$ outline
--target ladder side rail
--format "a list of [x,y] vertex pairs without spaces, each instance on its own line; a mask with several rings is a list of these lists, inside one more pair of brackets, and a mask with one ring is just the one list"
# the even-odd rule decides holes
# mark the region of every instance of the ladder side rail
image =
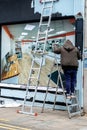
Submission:
[[36,41],[36,44],[33,57],[35,58],[35,53],[36,55],[38,45],[39,37],[40,33],[39,35],[39,29],[38,29]]
[[[70,111],[70,107],[67,101],[65,91],[63,85],[63,84],[60,73],[59,74],[60,80],[63,91],[63,93],[66,105],[68,112],[69,117],[70,119],[73,114],[75,115],[75,113],[78,114],[76,113],[80,114],[78,112],[72,113]],[[80,112],[81,114],[81,111],[78,101],[77,97],[75,96],[77,106],[78,106]],[[76,105],[74,103],[72,107]],[[72,100],[72,99],[71,98],[71,100]]]
[[[31,66],[29,75],[28,80],[26,91],[26,94],[24,100],[24,105],[22,107],[22,111],[19,112],[23,113],[27,113],[23,111],[25,110],[24,109],[26,105],[26,101],[28,96],[29,91],[29,87],[31,83],[31,79],[34,78],[32,76],[32,72],[34,68],[35,59],[38,46],[40,37],[40,33],[41,35],[45,33],[42,32],[42,34],[40,28],[41,30],[41,23],[43,22],[44,12],[45,8],[46,10],[45,4],[46,6],[46,1],[44,1],[44,5],[40,20],[38,32],[37,31],[36,45],[34,50],[32,63]],[[40,76],[42,67],[43,60],[45,48],[47,43],[48,35],[48,33],[50,25],[52,13],[53,5],[53,0],[51,2],[52,6],[50,8],[50,15],[48,17],[48,22],[47,26],[46,24],[47,28],[45,35],[45,40],[43,50],[43,52],[40,65],[38,74],[37,79],[35,90],[35,92],[32,103],[31,108],[31,112],[28,114],[33,114],[32,111],[32,107],[35,101],[35,97],[36,97],[37,90],[39,83]],[[49,8],[48,6],[47,8]]]
[[43,56],[41,59],[40,66],[37,78],[39,80],[37,80],[35,92],[33,100],[33,106],[34,104],[36,95],[39,83],[41,71],[43,62]]
[[65,92],[62,80],[61,75],[59,74],[61,86],[62,86],[64,98],[66,105],[68,112],[67,110],[69,117],[70,119],[71,117],[71,115],[69,106],[67,101]]
[[40,29],[41,25],[42,21],[43,21],[43,17],[45,5],[45,4],[44,2],[43,7],[40,20],[39,27]]
[[[24,109],[28,95],[29,91],[29,85],[30,87],[32,77],[30,76],[32,76],[33,66],[35,62],[35,59],[32,60],[32,65],[31,66],[29,75],[28,79],[28,83],[27,84],[25,96],[24,100],[24,104],[22,108],[23,111]],[[39,70],[40,72],[40,67]],[[38,80],[38,75],[37,78]],[[39,72],[38,71],[38,73],[39,73]],[[38,82],[38,81],[37,80],[37,82]]]
[[47,29],[46,34],[45,41],[43,49],[43,54],[44,52],[46,47],[48,36],[48,31]]
[[52,0],[52,5],[50,6],[52,6],[50,10],[50,15],[49,19],[48,26],[50,25],[52,16],[53,6],[54,1]]
[[77,95],[75,93],[76,97],[75,95],[76,103],[78,104],[78,108],[80,112],[81,111],[81,107],[79,103]]
[[77,97],[76,95],[76,100],[78,104],[78,108],[80,112],[80,116],[82,114],[81,107],[77,98]]
[[[35,48],[34,55],[36,53],[38,44],[40,33],[40,29],[42,21],[42,15],[44,11],[44,10],[43,8],[42,13],[40,19],[39,28],[37,34],[36,42],[36,46]],[[45,4],[44,5],[45,7]]]
[[[38,47],[38,43],[40,34],[41,25],[43,18],[44,9],[43,7],[42,11],[39,24],[39,29],[38,29],[36,41]],[[37,48],[36,46],[35,53],[37,49]],[[43,5],[45,8],[45,3]]]
[[[53,0],[52,1],[51,3],[52,5],[50,9],[50,15],[47,17],[49,17],[48,22],[48,26],[47,27],[45,40],[43,51],[44,52],[46,45],[48,37],[48,33],[50,26],[51,19],[53,7]],[[39,28],[40,26],[41,28],[41,24],[43,21],[43,16],[44,12],[45,8],[44,10],[46,3],[45,1],[44,4],[44,5],[41,17],[40,22]]]
[[[23,105],[24,104],[22,107],[22,111],[24,111],[24,107],[25,108],[28,95],[29,91],[29,87],[31,83],[31,78],[32,80],[31,76],[32,72],[30,73],[30,77],[29,77],[27,85],[26,90],[24,101]],[[34,105],[35,97],[36,97],[37,87],[39,83],[39,78],[38,77],[40,76],[37,76],[37,80],[38,78],[35,90],[35,95],[34,95],[31,107]],[[31,72],[33,68],[31,66]],[[39,72],[38,72],[39,75],[41,73]],[[38,70],[40,71],[40,69]],[[34,62],[34,61],[33,60],[33,62]]]
[[[28,81],[31,81],[30,80],[32,73],[35,60],[35,56],[33,56],[32,62],[29,74]],[[31,85],[30,84],[30,82],[29,82],[28,82],[27,86]]]
[[31,82],[31,78],[30,78],[32,74],[32,67],[34,63],[34,61],[33,59],[32,63],[29,74],[28,81],[26,89],[25,96],[22,107],[22,112],[24,110],[27,98],[29,91],[29,87]]
[[53,0],[52,3],[52,7],[50,9],[50,13],[49,17],[47,30],[46,33],[45,41],[44,50],[45,50],[46,45],[48,37],[48,33],[50,26],[52,14],[53,6]]
[[63,90],[64,99],[65,101],[68,112],[69,116],[70,115],[70,111],[69,108],[66,97],[65,91],[62,80],[60,73],[59,74],[61,86]]
[[[53,111],[55,109],[55,103],[56,103],[57,93],[58,92],[58,88],[59,88],[59,80],[62,87],[64,88],[64,86],[62,86],[64,84],[62,83],[62,79],[60,77],[61,77],[60,72],[62,70],[59,68],[59,64],[58,64],[57,57],[55,53],[55,61],[56,61],[56,65],[57,65],[57,71],[58,71],[58,78],[57,78],[57,87],[56,87],[55,98],[54,99]],[[60,80],[61,80],[61,81]],[[62,84],[61,83],[62,83]],[[64,90],[63,90],[64,91]]]
[[27,100],[28,90],[29,90],[28,86],[27,86],[24,99],[22,107],[22,111],[24,111],[25,105]]
[[[55,95],[54,101],[53,110],[55,109],[55,106],[57,95],[58,90],[59,86],[58,87],[60,79],[58,75],[57,81],[57,85]],[[60,73],[59,70],[58,73]]]
[[72,99],[75,100],[76,103],[73,104],[69,106],[69,110],[71,106],[72,108],[76,106],[77,106],[76,110],[78,110],[69,114],[70,119],[72,116],[77,114],[82,115],[81,107],[78,100],[77,96],[76,96]]
[[46,100],[49,88],[49,86],[51,78],[51,74],[53,70],[54,66],[52,66],[50,71],[50,75],[48,80],[46,92],[45,97],[43,102],[42,111],[43,113],[44,109]]
[[[39,73],[38,78],[38,80],[36,85],[35,94],[33,100],[33,106],[34,104],[37,91],[37,89],[39,82],[41,71],[43,60],[43,54],[42,56],[40,65],[40,69],[38,75]],[[45,40],[43,51],[43,53],[44,53],[47,41],[48,35],[48,28],[47,28]],[[43,9],[41,17],[41,19],[39,27],[41,26],[41,24],[43,17],[44,9]],[[37,41],[38,43],[38,40],[40,33],[39,34],[40,30],[39,28],[38,32]],[[44,2],[44,6],[45,8],[45,4]],[[51,20],[50,18],[49,20]],[[51,15],[50,16],[51,18]]]

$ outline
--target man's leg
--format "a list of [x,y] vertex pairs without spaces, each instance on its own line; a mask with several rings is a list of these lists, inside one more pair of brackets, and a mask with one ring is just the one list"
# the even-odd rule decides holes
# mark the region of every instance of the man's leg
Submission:
[[77,80],[77,70],[72,70],[71,79],[71,93],[74,93],[75,91],[76,84]]
[[71,93],[70,88],[71,90],[71,73],[70,75],[71,71],[69,70],[64,70],[65,80],[65,82],[66,94],[70,94]]

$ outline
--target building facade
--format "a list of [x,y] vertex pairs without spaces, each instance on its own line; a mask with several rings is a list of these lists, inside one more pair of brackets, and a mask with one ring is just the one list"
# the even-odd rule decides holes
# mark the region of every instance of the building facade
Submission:
[[[87,35],[86,37],[87,29],[87,1],[85,0],[84,11],[85,9],[84,14],[84,34],[83,32],[84,36],[84,41],[83,39],[84,43],[84,48],[87,48]],[[84,111],[87,112],[87,99],[86,101],[87,97],[87,94],[86,96],[87,90],[87,79],[86,81],[87,75],[87,69],[84,68],[83,74],[84,72],[84,78],[83,76],[84,80],[84,85],[83,83],[84,91]],[[83,58],[85,57],[84,55]]]
[[[56,20],[56,19],[61,21],[64,19],[70,19],[70,21],[75,25],[74,34],[73,38],[72,36],[67,34],[66,36],[72,40],[77,47],[80,47],[81,52],[83,56],[83,60],[84,61],[80,62],[80,67],[79,69],[77,83],[78,81],[79,91],[80,91],[79,96],[81,105],[84,109],[85,112],[87,112],[87,102],[86,97],[87,99],[86,91],[87,93],[87,86],[86,88],[87,83],[86,76],[87,76],[86,59],[86,52],[87,46],[86,44],[87,40],[86,36],[87,26],[86,28],[87,20],[87,4],[86,0],[77,0],[79,1],[74,0],[70,1],[70,0],[62,0],[56,0],[58,1],[54,2],[53,15],[52,20]],[[5,32],[6,28],[5,24],[6,25],[22,24],[27,23],[39,22],[40,20],[40,16],[42,11],[43,3],[42,5],[43,1],[35,0],[18,0],[20,1],[14,0],[1,0],[0,3],[1,8],[0,9],[0,25],[1,29],[0,34],[1,47],[0,48],[3,48],[4,40],[5,42],[5,45],[7,41],[5,41],[4,37],[2,39],[2,30],[6,37],[7,37]],[[6,47],[2,50],[0,50],[1,56],[0,65],[1,67],[0,72],[2,75],[2,67],[4,63],[2,62],[4,62],[3,58],[7,52],[5,50],[7,46],[7,45],[4,46]],[[14,48],[14,41],[12,35],[10,35],[10,40],[8,40],[9,48],[10,51],[10,44],[9,42],[13,43],[13,47],[11,43],[11,47]],[[49,12],[45,12],[46,15]],[[2,78],[1,80],[0,78],[1,82],[2,84]],[[4,26],[3,30],[2,27],[2,26]],[[73,20],[74,18],[74,22]],[[13,51],[12,53],[14,53]],[[1,78],[1,75],[0,77]]]

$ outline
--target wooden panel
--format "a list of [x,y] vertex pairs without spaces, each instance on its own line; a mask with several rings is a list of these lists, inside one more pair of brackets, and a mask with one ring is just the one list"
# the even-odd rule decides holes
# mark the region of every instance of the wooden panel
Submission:
[[[19,84],[27,84],[28,80],[28,76],[30,71],[31,63],[32,61],[31,56],[30,56],[27,54],[23,54],[23,56],[21,60],[19,60],[20,69],[19,80]],[[51,69],[53,65],[53,61],[47,58],[46,59],[44,67],[43,65],[42,68],[40,78],[40,85],[38,86],[47,86],[48,81],[49,77],[48,76],[50,73]],[[51,79],[50,84],[50,86],[55,87],[56,87],[56,85]],[[35,80],[33,80],[32,83],[32,85],[35,85]],[[35,67],[39,67],[39,63],[38,65],[36,62]],[[55,71],[58,69],[54,67],[54,71]]]
[[17,55],[12,55],[14,56],[9,57],[8,62],[11,63],[9,67],[9,70],[7,71],[3,70],[2,77],[1,79],[4,80],[15,76],[19,74],[20,73],[19,70],[19,64],[17,59]]

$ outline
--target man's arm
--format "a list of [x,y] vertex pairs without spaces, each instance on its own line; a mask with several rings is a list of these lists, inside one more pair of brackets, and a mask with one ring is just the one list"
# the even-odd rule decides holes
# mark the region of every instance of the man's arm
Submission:
[[61,49],[58,44],[53,44],[52,49],[54,53],[59,54],[61,53]]
[[82,61],[82,55],[81,54],[78,48],[77,47],[77,52],[78,60],[80,60],[81,59]]

